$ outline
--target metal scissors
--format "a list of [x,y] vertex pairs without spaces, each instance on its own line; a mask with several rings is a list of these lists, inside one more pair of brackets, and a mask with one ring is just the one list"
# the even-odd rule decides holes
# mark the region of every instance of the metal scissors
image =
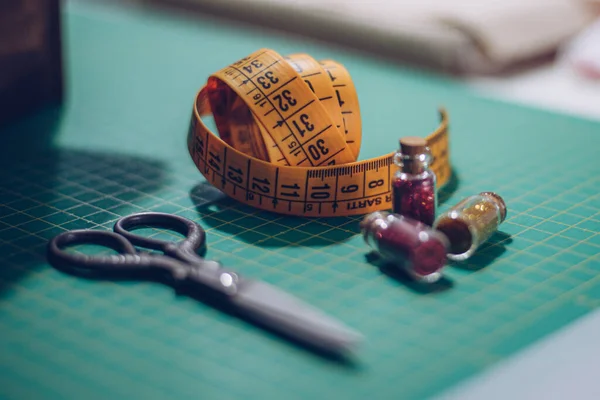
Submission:
[[[202,256],[206,250],[206,233],[196,222],[176,215],[162,213],[148,212],[129,215],[118,220],[114,226],[114,231],[76,230],[61,233],[48,243],[47,251],[48,261],[57,269],[76,274],[89,273],[131,274],[136,275],[151,272],[166,273],[171,285],[191,290],[191,294],[198,291],[208,294],[220,304],[232,308],[234,312],[274,331],[322,351],[337,353],[350,350],[361,341],[362,336],[333,318],[293,296],[263,281],[246,279],[215,261],[206,260]],[[166,229],[183,234],[186,238],[178,242],[164,241],[131,233],[135,228],[151,227]],[[89,255],[65,251],[65,247],[82,244],[94,244],[114,249],[119,254],[101,255]],[[163,253],[138,252],[134,246],[158,251]]]

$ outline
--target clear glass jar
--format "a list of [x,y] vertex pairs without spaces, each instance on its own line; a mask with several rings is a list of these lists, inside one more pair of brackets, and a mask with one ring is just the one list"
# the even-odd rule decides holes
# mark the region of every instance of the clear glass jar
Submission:
[[457,261],[464,260],[473,255],[477,248],[491,237],[498,227],[506,218],[507,210],[504,200],[494,192],[483,192],[477,195],[471,196],[461,201],[436,219],[433,228],[443,233],[448,239],[450,243],[448,258]]
[[402,268],[413,278],[430,282],[438,280],[441,276],[440,271],[446,263],[446,255],[449,245],[448,241],[443,234],[420,222],[403,216],[384,212],[376,212],[366,216],[361,223],[361,228],[365,242],[384,259],[398,267]]
[[394,157],[394,163],[399,167],[393,178],[391,187],[392,191],[392,204],[393,212],[419,221],[430,226],[434,223],[437,205],[436,174],[429,168],[432,158],[431,153],[424,138],[417,137],[405,137],[400,140],[400,148]]

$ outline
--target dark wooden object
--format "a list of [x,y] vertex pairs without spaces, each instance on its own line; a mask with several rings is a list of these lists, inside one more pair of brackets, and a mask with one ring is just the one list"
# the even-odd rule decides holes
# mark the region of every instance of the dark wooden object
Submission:
[[34,112],[47,105],[61,103],[63,95],[62,52],[60,22],[60,0],[0,0],[0,125]]

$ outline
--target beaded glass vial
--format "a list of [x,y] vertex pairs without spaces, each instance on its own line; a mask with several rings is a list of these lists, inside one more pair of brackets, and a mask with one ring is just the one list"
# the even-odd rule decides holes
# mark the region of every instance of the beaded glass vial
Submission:
[[492,192],[483,192],[479,194],[468,197],[457,204],[448,211],[437,218],[433,227],[445,234],[450,243],[450,249],[448,253],[448,258],[457,261],[464,260],[470,257],[480,245],[489,239],[506,217],[507,209],[504,200],[498,195]]
[[366,216],[360,224],[365,242],[385,260],[405,270],[412,278],[420,281],[435,282],[441,277],[440,271],[446,263],[446,255],[449,245],[447,238],[439,232],[433,230],[428,226],[418,221],[403,216],[391,214],[384,212],[376,212]]
[[434,222],[437,204],[436,183],[436,177],[434,173],[429,167],[432,157],[425,139],[418,137],[405,137],[400,140],[400,148],[394,157],[394,163],[399,167],[392,181],[392,202],[393,212],[419,221],[431,226]]

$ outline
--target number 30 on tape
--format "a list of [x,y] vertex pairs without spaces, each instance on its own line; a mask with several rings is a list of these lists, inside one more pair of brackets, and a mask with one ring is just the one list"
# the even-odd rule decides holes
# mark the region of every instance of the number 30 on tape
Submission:
[[[395,170],[392,153],[368,160],[358,161],[362,130],[357,93],[346,69],[332,60],[317,61],[304,53],[283,57],[271,50],[262,49],[238,61],[210,76],[207,83],[196,95],[188,138],[188,148],[194,162],[206,179],[229,196],[257,208],[284,214],[310,216],[340,216],[357,215],[391,208],[390,184]],[[450,178],[450,168],[448,146],[448,123],[446,113],[441,109],[441,125],[426,138],[434,158],[432,168],[436,173],[439,186],[443,186]],[[206,127],[201,117],[212,115],[219,133],[218,137]]]

